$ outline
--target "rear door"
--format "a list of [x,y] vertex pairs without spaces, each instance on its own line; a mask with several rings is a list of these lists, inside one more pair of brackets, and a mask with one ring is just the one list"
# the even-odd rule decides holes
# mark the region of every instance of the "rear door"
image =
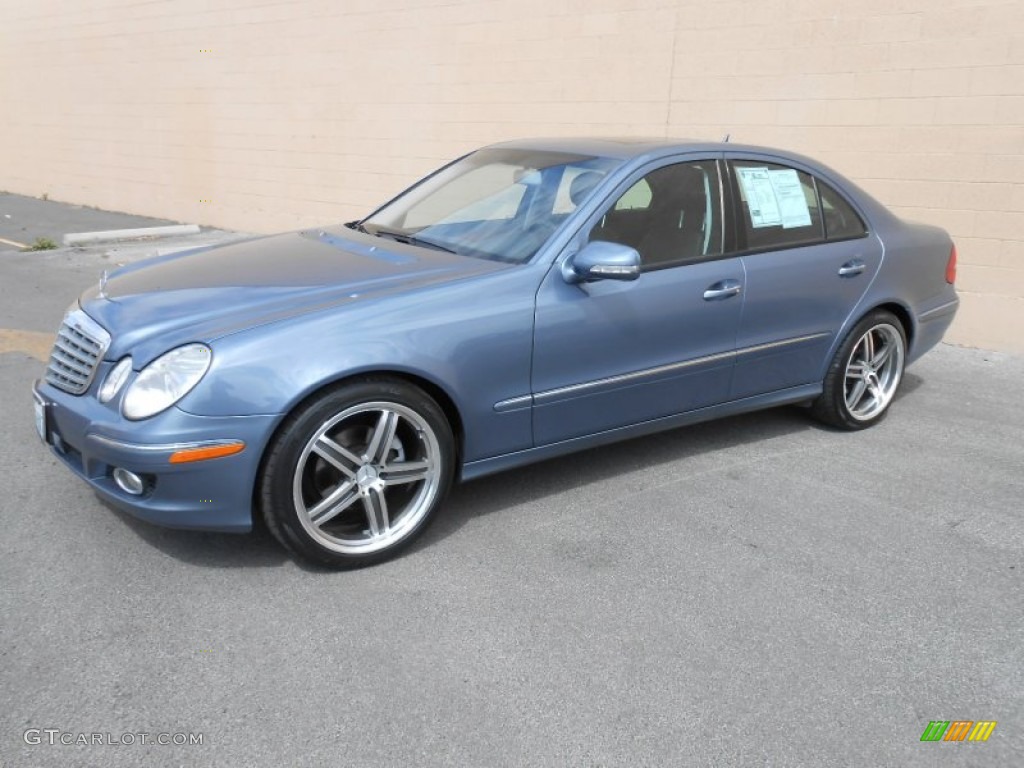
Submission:
[[739,332],[732,398],[737,399],[820,381],[831,344],[876,274],[882,259],[882,246],[877,237],[869,233],[861,216],[835,188],[799,167],[744,153],[727,156],[737,246],[745,268],[745,296]]

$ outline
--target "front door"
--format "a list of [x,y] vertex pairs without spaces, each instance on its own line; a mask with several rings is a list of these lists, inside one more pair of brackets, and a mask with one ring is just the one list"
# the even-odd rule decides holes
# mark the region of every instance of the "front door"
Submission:
[[731,381],[735,342],[741,313],[744,272],[741,258],[723,258],[722,196],[718,161],[712,159],[665,161],[637,172],[610,195],[610,203],[585,226],[576,242],[577,248],[592,240],[616,241],[635,248],[641,255],[642,273],[634,282],[607,280],[574,284],[566,283],[557,266],[548,273],[537,295],[533,373],[535,444],[544,445],[688,411],[727,400]]

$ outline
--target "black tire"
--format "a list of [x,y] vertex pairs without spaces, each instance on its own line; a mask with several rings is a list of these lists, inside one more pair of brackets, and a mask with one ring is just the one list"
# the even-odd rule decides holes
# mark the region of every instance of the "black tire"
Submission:
[[[860,320],[848,334],[837,350],[824,379],[822,394],[812,403],[811,410],[813,416],[821,422],[843,430],[860,430],[874,425],[884,418],[899,387],[905,366],[907,342],[903,325],[896,316],[886,310],[874,310]],[[874,353],[872,359],[879,362],[864,366],[868,349]],[[886,349],[889,344],[889,357],[880,358],[880,354]],[[875,348],[880,340],[884,346]]]
[[257,504],[270,532],[287,549],[311,561],[337,568],[355,568],[375,564],[396,556],[423,533],[450,488],[454,476],[456,451],[451,427],[438,404],[419,388],[396,378],[367,377],[342,384],[313,397],[286,418],[269,446],[258,481]]

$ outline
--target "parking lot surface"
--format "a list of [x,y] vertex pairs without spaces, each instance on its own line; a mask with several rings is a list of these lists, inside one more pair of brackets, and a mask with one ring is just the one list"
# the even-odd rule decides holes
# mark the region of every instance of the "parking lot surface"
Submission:
[[[0,266],[0,447],[2,539],[0,621],[0,766],[697,766],[1024,766],[1024,409],[1021,405],[1024,359],[943,345],[910,369],[890,416],[874,430],[851,434],[822,429],[795,407],[700,425],[567,457],[457,487],[437,523],[405,557],[371,569],[336,574],[290,559],[264,532],[235,537],[148,527],[104,506],[35,438],[29,389],[65,306],[103,269],[100,257],[57,251],[52,254],[4,254]],[[993,720],[999,722],[987,743],[924,743],[919,738],[932,720]],[[52,745],[29,728],[133,743]],[[201,734],[202,745],[142,744],[161,734]]]
[[160,226],[175,223],[167,220],[102,210],[90,207],[28,197],[0,191],[0,253],[7,251],[18,251],[21,246],[32,245],[37,238],[47,238],[60,245],[64,235],[75,232],[99,231]]

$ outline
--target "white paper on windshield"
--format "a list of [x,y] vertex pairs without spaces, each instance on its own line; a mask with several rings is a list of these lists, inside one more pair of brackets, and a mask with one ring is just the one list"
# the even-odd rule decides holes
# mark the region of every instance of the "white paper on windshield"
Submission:
[[760,228],[770,226],[777,226],[782,224],[782,217],[771,177],[767,168],[763,167],[747,167],[736,169],[739,180],[745,196],[753,228]]
[[792,169],[767,171],[775,195],[783,229],[810,226],[811,222],[810,212],[797,171]]

